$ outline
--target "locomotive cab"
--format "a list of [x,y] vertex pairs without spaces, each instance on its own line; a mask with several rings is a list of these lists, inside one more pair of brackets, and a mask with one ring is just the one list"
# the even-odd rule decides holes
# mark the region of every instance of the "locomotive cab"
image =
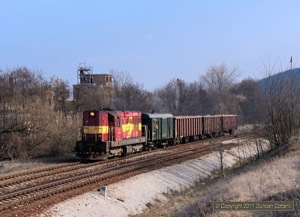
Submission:
[[84,111],[83,114],[83,122],[81,140],[76,142],[75,150],[78,157],[85,160],[91,158],[97,158],[108,151],[108,146],[107,148],[106,142],[109,138],[108,117],[108,113],[101,111]]
[[102,112],[90,111],[88,112],[84,112],[83,115],[83,122],[82,137],[82,141],[93,142],[98,142],[107,141],[108,139],[107,113]]

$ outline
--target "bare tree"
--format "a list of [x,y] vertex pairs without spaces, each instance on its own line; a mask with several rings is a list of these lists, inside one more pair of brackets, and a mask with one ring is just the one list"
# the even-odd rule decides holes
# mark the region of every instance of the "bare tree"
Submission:
[[241,113],[239,119],[240,123],[249,124],[259,124],[261,121],[263,117],[262,110],[262,104],[261,99],[262,91],[261,87],[258,82],[250,78],[249,79],[245,79],[234,87],[231,92],[233,93],[238,101],[238,105]]
[[111,72],[110,72],[113,78],[113,85],[114,89],[122,89],[122,87],[127,85],[132,84],[134,83],[132,78],[129,72],[125,71],[119,71],[111,70]]
[[155,110],[161,112],[168,112],[177,115],[196,115],[203,114],[207,113],[208,108],[207,99],[207,93],[201,84],[196,82],[190,83],[183,81],[185,80],[177,79],[173,78],[165,85],[161,88],[157,88],[154,92],[155,106]]
[[184,91],[185,91],[184,98],[180,101],[182,105],[183,108],[184,106],[183,114],[191,115],[208,114],[209,114],[209,106],[208,101],[209,103],[207,91],[203,88],[202,84],[197,82],[191,82],[193,83],[186,84]]
[[216,149],[217,153],[216,151],[217,158],[219,162],[220,169],[219,169],[221,177],[224,177],[224,160],[227,154],[228,153],[224,151],[224,144],[220,143],[218,144],[217,145]]
[[222,63],[221,65],[214,65],[210,66],[205,75],[201,76],[201,79],[207,90],[211,92],[216,92],[216,93],[221,95],[222,93],[227,92],[230,88],[235,82],[236,77],[237,79],[238,73],[237,75],[238,68],[236,67],[231,70],[229,70],[226,64]]
[[173,78],[175,79],[173,79],[161,88],[159,88],[154,91],[155,99],[155,111],[160,112],[168,112],[174,114],[178,114],[177,110],[178,108],[178,97],[177,79]]
[[[17,68],[5,73],[1,72],[0,79],[0,89],[3,90],[0,94],[0,159],[8,159],[34,157],[43,155],[47,155],[55,153],[62,153],[67,150],[71,151],[71,145],[73,148],[77,135],[77,119],[71,119],[61,113],[59,107],[55,110],[51,103],[49,96],[50,82],[46,81],[41,75],[26,68]],[[59,143],[59,150],[55,152],[51,150]],[[63,142],[58,143],[59,140]]]
[[211,101],[211,105],[215,107],[212,109],[211,113],[229,113],[236,108],[236,103],[237,102],[233,103],[234,99],[229,92],[230,89],[233,85],[238,75],[238,68],[236,67],[230,70],[224,62],[223,64],[210,66],[206,73],[207,74],[202,75],[200,79],[200,83],[203,83],[204,87],[208,92],[209,98]]
[[57,111],[61,111],[64,113],[68,112],[67,111],[67,107],[66,103],[70,95],[69,83],[66,81],[64,81],[55,76],[54,76],[50,78],[50,87],[48,91],[48,95],[50,99],[50,103],[52,103],[55,110]]
[[108,108],[111,106],[113,98],[113,91],[110,87],[106,87],[90,85],[85,85],[87,86],[82,86],[78,89],[76,91],[76,99],[74,100],[75,104],[75,111],[92,110],[98,110],[104,108]]
[[279,146],[279,145],[287,143],[295,131],[295,129],[299,127],[295,121],[297,118],[297,113],[295,109],[299,107],[299,88],[295,86],[295,84],[292,72],[288,71],[274,75],[273,71],[275,67],[265,67],[267,77],[261,82],[264,89],[263,92],[263,106],[264,118],[265,134],[274,146]]
[[152,101],[152,94],[148,91],[144,90],[143,85],[137,84],[139,83],[134,83],[132,78],[129,73],[130,72],[122,72],[112,71],[111,73],[113,77],[113,89],[114,97],[112,105],[113,109],[120,110],[136,110],[146,112],[150,112],[148,111],[153,110]]

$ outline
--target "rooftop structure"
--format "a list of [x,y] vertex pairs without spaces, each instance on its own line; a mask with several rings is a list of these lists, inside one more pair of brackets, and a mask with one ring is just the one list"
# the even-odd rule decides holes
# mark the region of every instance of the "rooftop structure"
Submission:
[[73,98],[75,99],[79,98],[77,93],[81,90],[79,89],[89,89],[92,91],[100,90],[99,89],[98,87],[105,88],[112,88],[112,75],[110,74],[94,74],[93,72],[93,68],[80,64],[77,70],[77,84],[73,85]]

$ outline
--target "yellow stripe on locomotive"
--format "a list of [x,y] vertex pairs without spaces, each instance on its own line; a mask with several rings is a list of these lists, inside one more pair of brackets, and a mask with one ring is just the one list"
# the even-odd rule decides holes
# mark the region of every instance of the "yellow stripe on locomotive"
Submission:
[[83,126],[83,133],[86,134],[108,134],[108,126]]

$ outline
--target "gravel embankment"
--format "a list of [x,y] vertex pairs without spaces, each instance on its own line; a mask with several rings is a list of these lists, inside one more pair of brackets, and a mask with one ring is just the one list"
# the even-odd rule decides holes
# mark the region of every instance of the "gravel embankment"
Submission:
[[[120,182],[107,186],[108,190],[107,197],[102,196],[95,188],[95,190],[73,198],[58,204],[40,215],[43,216],[97,216],[126,216],[140,213],[152,203],[156,201],[161,201],[166,200],[165,194],[171,191],[176,190],[180,191],[194,185],[198,181],[208,178],[213,175],[215,171],[219,169],[220,163],[220,159],[217,153],[213,153],[203,157],[154,171],[142,174]],[[234,139],[228,142],[245,144],[241,147],[238,147],[225,151],[224,158],[224,168],[230,167],[236,164],[241,159],[247,158],[256,154],[257,150],[255,142]],[[266,151],[269,147],[267,140],[260,140],[263,148]]]

